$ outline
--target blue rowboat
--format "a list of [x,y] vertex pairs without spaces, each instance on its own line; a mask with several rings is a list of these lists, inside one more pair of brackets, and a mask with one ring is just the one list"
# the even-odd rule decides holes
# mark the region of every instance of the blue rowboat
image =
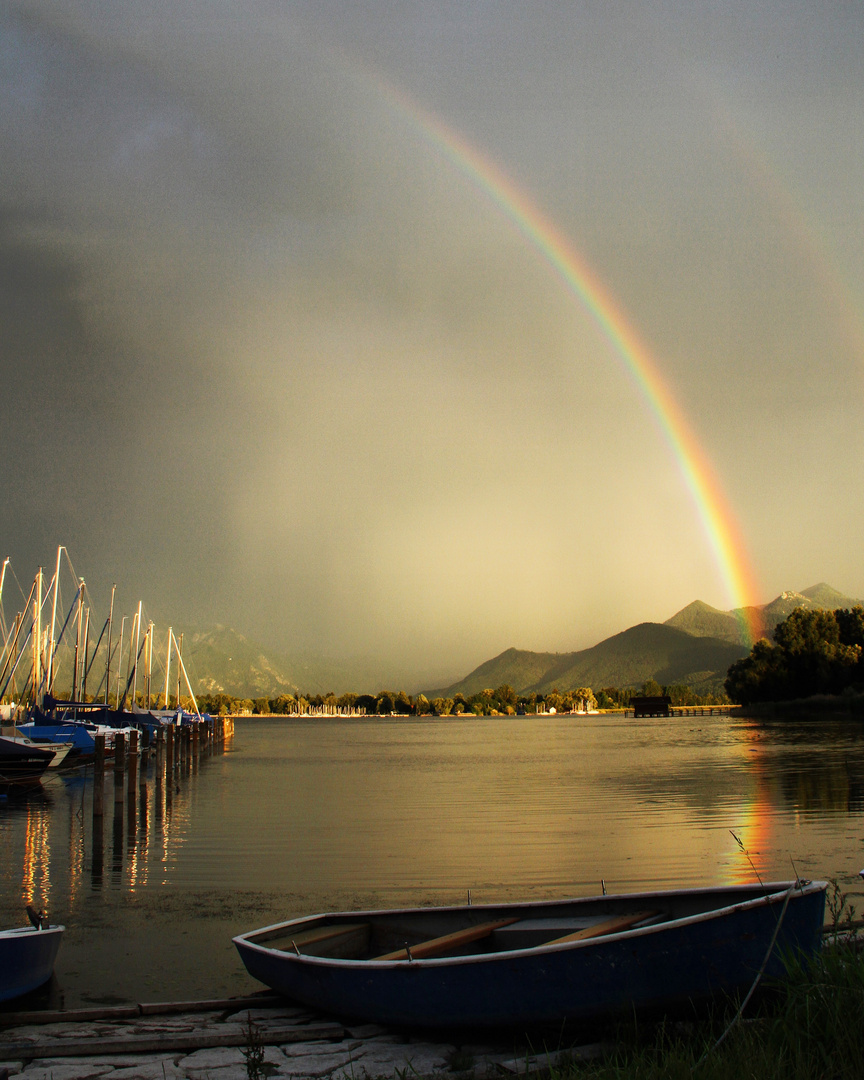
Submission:
[[42,925],[41,919],[39,925],[0,931],[0,1002],[18,997],[40,987],[51,978],[57,954],[65,927],[58,925]]
[[556,901],[321,914],[268,926],[233,938],[249,974],[286,997],[331,1014],[396,1025],[438,1027],[544,1023],[595,1018],[644,1011],[669,1011],[691,1002],[746,992],[762,970],[768,977],[783,977],[784,958],[794,953],[813,955],[820,949],[826,882],[792,882],[610,895]]

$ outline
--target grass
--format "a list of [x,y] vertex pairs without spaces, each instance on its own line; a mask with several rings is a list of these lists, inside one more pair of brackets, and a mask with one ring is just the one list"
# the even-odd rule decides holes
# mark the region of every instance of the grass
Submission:
[[[551,1080],[754,1080],[859,1080],[864,1074],[864,953],[854,931],[847,940],[840,941],[810,962],[788,961],[788,979],[772,987],[757,1007],[751,1006],[746,1017],[728,1028],[734,1011],[697,1023],[668,1023],[656,1026],[619,1030],[616,1048],[605,1060],[554,1069]],[[854,913],[835,884],[828,899],[829,937],[850,922]]]

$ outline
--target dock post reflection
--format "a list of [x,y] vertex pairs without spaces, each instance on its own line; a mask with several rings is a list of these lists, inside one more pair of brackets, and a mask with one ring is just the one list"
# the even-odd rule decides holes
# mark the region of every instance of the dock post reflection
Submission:
[[101,889],[103,881],[104,852],[103,848],[104,840],[103,835],[104,827],[105,739],[104,734],[97,734],[94,739],[93,807],[92,820],[91,884],[93,889]]
[[104,781],[105,759],[105,734],[97,734],[94,739],[94,776],[93,799],[93,816],[101,818],[104,811]]
[[127,817],[128,844],[133,847],[136,839],[136,829],[138,774],[139,757],[138,746],[138,732],[134,730],[129,733],[128,759]]

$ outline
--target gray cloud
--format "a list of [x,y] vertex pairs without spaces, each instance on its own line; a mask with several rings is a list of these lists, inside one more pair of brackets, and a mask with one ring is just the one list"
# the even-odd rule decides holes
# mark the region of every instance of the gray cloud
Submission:
[[542,649],[579,648],[642,618],[665,618],[697,596],[721,607],[730,601],[682,477],[636,386],[586,312],[490,199],[447,161],[418,122],[392,106],[379,74],[490,154],[535,198],[608,286],[646,340],[726,487],[750,547],[764,598],[823,579],[862,595],[860,485],[864,267],[855,237],[861,234],[862,18],[852,7],[828,20],[803,3],[788,20],[773,9],[734,16],[711,5],[360,3],[75,3],[35,0],[0,8],[0,411],[5,447],[0,485],[7,551],[22,576],[64,542],[96,592],[118,580],[131,606],[143,595],[159,618],[225,621],[276,646],[379,653],[394,670],[453,675],[509,645]]

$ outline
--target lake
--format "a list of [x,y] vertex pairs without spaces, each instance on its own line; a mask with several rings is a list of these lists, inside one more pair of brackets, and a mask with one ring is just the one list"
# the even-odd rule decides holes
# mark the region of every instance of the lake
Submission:
[[475,902],[600,893],[602,878],[610,892],[790,877],[837,878],[850,893],[864,895],[857,873],[864,865],[864,724],[812,720],[770,725],[728,716],[636,719],[610,715],[540,717],[239,719],[225,747],[166,785],[151,767],[136,797],[114,814],[113,779],[106,779],[102,838],[92,830],[92,770],[50,776],[28,794],[0,800],[0,926],[23,925],[28,899],[67,926],[48,1002],[52,1007],[229,996],[261,988],[246,976],[230,940],[234,933],[316,910],[464,902],[469,889]]

